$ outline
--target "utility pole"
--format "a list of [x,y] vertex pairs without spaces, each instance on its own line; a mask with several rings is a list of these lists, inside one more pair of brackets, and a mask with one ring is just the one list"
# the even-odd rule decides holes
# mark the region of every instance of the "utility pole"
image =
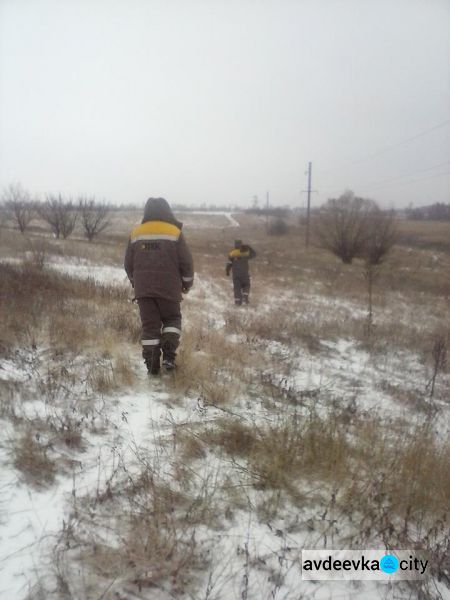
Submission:
[[305,243],[307,249],[309,247],[310,229],[310,210],[311,188],[312,166],[312,164],[310,161],[308,164],[308,179],[307,200],[307,204],[306,227],[306,232]]
[[269,228],[269,191],[267,191],[266,196],[266,229],[268,232]]

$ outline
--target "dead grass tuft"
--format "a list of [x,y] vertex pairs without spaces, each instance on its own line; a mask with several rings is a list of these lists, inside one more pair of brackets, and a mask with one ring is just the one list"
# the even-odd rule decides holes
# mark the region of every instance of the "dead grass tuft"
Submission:
[[114,364],[114,378],[117,386],[120,387],[126,386],[125,387],[131,386],[135,380],[135,374],[133,369],[129,358],[122,353],[120,353],[115,357]]
[[47,418],[47,424],[52,434],[52,443],[55,444],[59,442],[72,449],[84,450],[83,429],[85,419],[84,416],[77,415],[73,410],[72,413],[66,411],[61,413],[57,412]]
[[13,443],[14,465],[24,476],[27,482],[37,487],[41,487],[51,485],[55,478],[57,470],[55,462],[48,457],[48,446],[41,443],[33,435],[32,431],[27,431]]
[[226,453],[232,456],[251,456],[258,440],[257,433],[252,427],[240,421],[233,419],[224,419],[217,422],[215,428],[204,432],[202,438],[205,443],[223,448]]
[[[108,480],[105,492],[98,490],[96,499],[85,499],[82,504],[89,507],[86,514],[79,512],[72,517],[73,521],[66,529],[68,543],[83,550],[76,553],[78,571],[80,564],[96,577],[94,586],[96,598],[109,581],[110,593],[121,597],[123,590],[133,589],[138,593],[158,585],[164,580],[173,595],[185,593],[191,583],[196,571],[205,566],[206,560],[196,540],[195,527],[217,511],[212,505],[214,492],[208,479],[194,498],[184,494],[160,478],[158,465],[152,462],[151,458],[141,454],[137,456],[141,467],[139,471],[125,469],[126,479],[118,476]],[[62,555],[68,558],[63,549]],[[61,544],[67,543],[63,538]]]

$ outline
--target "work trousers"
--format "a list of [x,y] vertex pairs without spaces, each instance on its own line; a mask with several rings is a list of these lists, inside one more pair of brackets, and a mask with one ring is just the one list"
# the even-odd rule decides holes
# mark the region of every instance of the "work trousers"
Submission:
[[242,275],[233,275],[234,297],[236,305],[241,305],[243,302],[247,305],[249,301],[250,281],[250,277],[248,274]]
[[161,298],[154,297],[152,298],[139,298],[138,303],[140,312],[142,327],[142,333],[141,340],[143,348],[143,355],[151,354],[153,350],[161,348],[165,357],[174,359],[179,342],[181,331],[181,319],[180,302]]

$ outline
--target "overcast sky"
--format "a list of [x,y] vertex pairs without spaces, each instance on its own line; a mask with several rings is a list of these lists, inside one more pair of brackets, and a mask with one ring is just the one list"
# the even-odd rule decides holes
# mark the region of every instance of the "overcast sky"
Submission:
[[163,196],[173,203],[250,205],[255,194],[263,204],[268,189],[272,204],[304,205],[308,160],[313,162],[314,205],[350,189],[387,207],[450,201],[450,0],[0,0],[0,188],[16,181],[43,198],[46,192],[61,192],[69,195],[88,194],[116,203],[143,203],[148,196]]

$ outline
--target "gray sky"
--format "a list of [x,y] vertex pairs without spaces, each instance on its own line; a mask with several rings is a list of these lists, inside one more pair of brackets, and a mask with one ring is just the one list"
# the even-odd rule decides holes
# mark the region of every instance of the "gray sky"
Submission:
[[314,205],[349,188],[388,207],[450,201],[450,0],[0,0],[0,188],[15,181],[41,196],[51,191],[73,195],[89,193],[107,201],[140,203],[150,196],[163,196],[173,203],[207,203],[249,205],[254,194],[263,202],[268,189],[272,204],[304,205],[307,162],[313,162]]

